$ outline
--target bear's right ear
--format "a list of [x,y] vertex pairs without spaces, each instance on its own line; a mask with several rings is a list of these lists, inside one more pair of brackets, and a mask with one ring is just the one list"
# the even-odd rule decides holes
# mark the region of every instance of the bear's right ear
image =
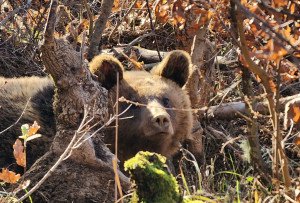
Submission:
[[151,70],[151,74],[153,74],[161,76],[171,80],[178,84],[181,87],[183,87],[187,81],[188,77],[191,72],[191,65],[190,67],[191,62],[191,58],[189,54],[187,52],[179,50],[175,50],[175,51],[170,52],[167,56],[160,64],[156,66]]
[[109,90],[111,88],[117,83],[117,74],[119,71],[119,80],[123,80],[123,67],[120,61],[114,57],[110,55],[107,55],[101,54],[99,55],[94,57],[92,61],[91,61],[89,65],[91,73],[97,76],[97,80],[102,84],[102,86]]

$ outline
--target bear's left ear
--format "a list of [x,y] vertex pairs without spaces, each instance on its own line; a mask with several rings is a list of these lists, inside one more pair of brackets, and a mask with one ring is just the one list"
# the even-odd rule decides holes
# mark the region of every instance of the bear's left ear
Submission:
[[187,52],[179,50],[175,50],[175,51],[170,52],[168,56],[158,65],[154,67],[151,71],[151,74],[159,75],[169,79],[173,81],[179,85],[181,87],[183,87],[187,80],[189,76],[190,72],[191,57],[190,56]]
[[123,80],[123,67],[120,61],[114,57],[110,55],[107,55],[101,54],[93,58],[89,65],[91,73],[95,75],[96,76],[98,81],[102,84],[102,86],[109,90],[111,88],[117,83],[117,73],[119,73],[119,80]]

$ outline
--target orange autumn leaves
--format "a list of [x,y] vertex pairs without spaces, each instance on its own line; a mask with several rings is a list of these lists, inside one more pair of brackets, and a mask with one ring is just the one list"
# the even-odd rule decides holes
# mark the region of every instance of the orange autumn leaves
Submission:
[[10,171],[7,169],[2,168],[2,172],[0,174],[0,180],[2,180],[7,183],[12,183],[10,184],[14,183],[19,180],[20,176],[20,174],[17,174],[17,176],[14,172]]
[[[284,125],[285,130],[293,124],[297,129],[300,129],[300,98],[296,98],[288,102],[285,106],[285,110]],[[298,134],[294,139],[294,141],[293,141],[295,145],[300,146],[300,135],[298,132]]]
[[[295,21],[292,16],[289,16],[275,10],[266,9],[260,4],[255,4],[248,1],[242,1],[242,4],[253,13],[256,17],[246,14],[244,14],[245,19],[244,20],[245,34],[250,55],[257,65],[267,70],[269,79],[270,88],[273,93],[277,91],[277,89],[274,80],[277,70],[280,75],[280,80],[287,84],[292,82],[298,78],[298,69],[296,66],[298,60],[289,60],[286,56],[293,58],[299,57],[299,53],[295,50],[300,48],[298,41],[299,41],[299,29],[300,25],[299,22]],[[292,14],[296,11],[294,9],[295,3],[287,4],[290,1],[272,0],[269,6],[282,9]],[[243,65],[247,67],[247,65],[242,58]],[[260,78],[256,81],[260,82]],[[270,27],[266,26],[267,23]]]
[[191,4],[189,1],[181,0],[173,0],[175,1],[167,0],[162,0],[158,1],[154,4],[155,8],[155,16],[158,21],[159,22],[163,23],[163,24],[168,22],[173,25],[178,26],[179,30],[183,30],[185,26],[187,15],[189,15],[189,13],[193,13],[195,16],[199,16],[201,13],[201,18],[199,22],[195,22],[190,25],[189,26],[187,30],[187,34],[191,36],[195,35],[201,26],[203,26],[213,14],[209,9],[205,9],[197,7],[195,4]]
[[[19,137],[24,140],[24,147],[22,141],[18,138],[13,146],[14,151],[13,153],[17,164],[25,168],[26,168],[26,142],[34,139],[41,136],[40,134],[36,134],[36,133],[40,127],[37,123],[36,120],[33,125],[29,126],[28,124],[22,125],[21,130],[22,128],[22,136]],[[0,174],[0,180],[4,181],[4,182],[12,184],[19,180],[20,176],[20,174],[15,174],[14,172],[7,170],[9,169],[2,168],[2,172]]]
[[24,151],[24,147],[22,143],[18,138],[13,146],[14,151],[13,153],[16,160],[16,163],[21,166],[24,167],[26,166],[26,155]]

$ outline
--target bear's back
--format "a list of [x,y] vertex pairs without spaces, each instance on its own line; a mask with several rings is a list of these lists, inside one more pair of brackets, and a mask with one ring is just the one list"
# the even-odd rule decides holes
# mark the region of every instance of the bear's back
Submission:
[[[33,76],[35,77],[28,77],[5,79],[7,78],[0,77],[0,86],[1,84],[0,93],[0,132],[5,131],[0,136],[0,167],[7,167],[6,163],[15,163],[13,155],[13,145],[16,140],[21,134],[21,125],[26,124],[32,125],[35,120],[41,127],[38,133],[42,133],[42,137],[29,142],[27,148],[27,157],[28,165],[32,165],[35,160],[46,152],[49,148],[55,134],[55,123],[52,106],[54,91],[54,87],[50,78],[46,77],[41,78]],[[20,118],[20,119],[15,125],[14,123]],[[15,168],[14,165],[9,168]],[[10,128],[6,130],[9,126]]]

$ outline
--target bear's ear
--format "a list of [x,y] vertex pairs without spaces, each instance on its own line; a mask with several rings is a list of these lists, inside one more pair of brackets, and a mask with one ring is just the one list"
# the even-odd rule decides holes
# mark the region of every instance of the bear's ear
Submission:
[[170,52],[166,58],[158,65],[154,67],[151,71],[151,74],[155,74],[169,79],[173,81],[179,85],[181,87],[183,87],[187,80],[189,76],[190,72],[191,57],[190,56],[187,52],[179,50],[175,50],[175,51]]
[[123,67],[120,61],[114,57],[110,55],[107,55],[101,54],[93,58],[89,65],[91,73],[95,76],[96,76],[98,81],[102,84],[102,86],[109,90],[111,88],[117,83],[117,74],[119,71],[119,80],[123,80]]

